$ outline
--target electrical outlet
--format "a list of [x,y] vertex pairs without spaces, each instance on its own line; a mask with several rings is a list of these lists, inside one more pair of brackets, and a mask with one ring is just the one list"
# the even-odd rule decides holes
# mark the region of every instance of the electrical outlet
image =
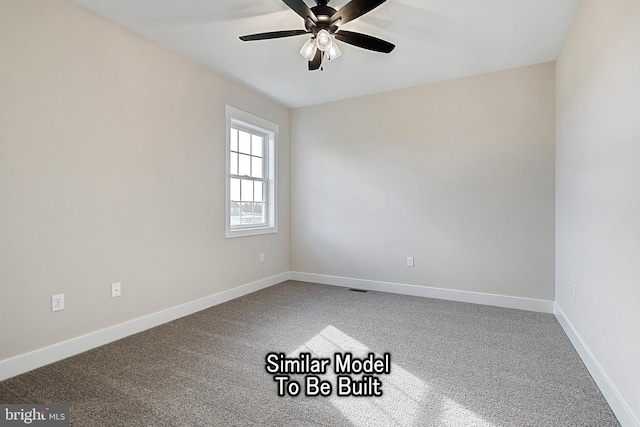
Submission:
[[111,286],[111,294],[112,298],[120,297],[121,295],[121,283],[117,282],[119,283],[113,283]]
[[259,257],[259,259],[260,263],[264,263],[265,261],[265,257],[264,253],[261,253]]
[[59,311],[64,309],[64,294],[61,294],[57,295],[53,295],[52,298],[52,309],[51,307],[52,312],[54,312]]
[[412,257],[407,257],[407,267],[414,267],[414,258]]

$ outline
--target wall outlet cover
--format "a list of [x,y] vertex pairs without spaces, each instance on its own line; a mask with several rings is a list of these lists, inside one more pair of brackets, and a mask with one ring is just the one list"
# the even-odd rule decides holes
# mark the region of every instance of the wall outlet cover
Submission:
[[56,295],[52,295],[52,307],[51,309],[53,313],[54,312],[59,311],[64,309],[64,294],[60,294]]
[[111,287],[111,294],[112,298],[120,297],[121,295],[121,283],[117,282],[119,283],[113,283]]

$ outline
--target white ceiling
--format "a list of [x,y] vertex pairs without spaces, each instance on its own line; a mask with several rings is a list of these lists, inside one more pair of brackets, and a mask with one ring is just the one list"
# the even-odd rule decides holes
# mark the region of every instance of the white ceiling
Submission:
[[[324,71],[308,72],[306,60],[298,54],[308,35],[261,41],[243,42],[237,37],[248,34],[288,29],[303,29],[303,20],[280,0],[71,0],[77,4],[146,38],[156,42],[222,75],[252,88],[291,108],[316,104],[550,61],[556,59],[581,0],[389,0],[364,16],[345,24],[343,28],[372,35],[395,44],[397,48],[389,54],[373,52],[338,42],[344,56],[324,65]],[[338,9],[349,0],[332,0],[328,5]],[[316,4],[311,0],[304,0],[310,7]]]

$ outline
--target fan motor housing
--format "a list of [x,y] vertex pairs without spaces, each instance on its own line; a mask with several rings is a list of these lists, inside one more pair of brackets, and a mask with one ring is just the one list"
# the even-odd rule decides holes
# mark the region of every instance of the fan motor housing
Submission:
[[325,4],[318,4],[320,5],[311,8],[311,10],[317,17],[318,21],[315,23],[308,18],[305,22],[305,27],[307,31],[312,31],[315,33],[321,29],[329,30],[330,26],[330,18],[336,13],[336,9],[330,7]]
[[336,9],[329,6],[323,5],[317,5],[319,6],[312,7],[311,10],[316,16],[318,19],[318,23],[329,23],[331,17],[336,13]]

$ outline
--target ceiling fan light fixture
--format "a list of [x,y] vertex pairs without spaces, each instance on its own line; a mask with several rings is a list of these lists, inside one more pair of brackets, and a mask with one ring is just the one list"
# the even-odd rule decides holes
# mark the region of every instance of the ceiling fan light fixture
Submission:
[[312,37],[304,44],[300,51],[300,55],[302,56],[309,61],[313,60],[317,50],[316,40]]
[[316,38],[318,50],[319,48],[321,51],[325,51],[330,48],[333,43],[332,38],[330,34],[327,30],[323,29],[318,32]]

